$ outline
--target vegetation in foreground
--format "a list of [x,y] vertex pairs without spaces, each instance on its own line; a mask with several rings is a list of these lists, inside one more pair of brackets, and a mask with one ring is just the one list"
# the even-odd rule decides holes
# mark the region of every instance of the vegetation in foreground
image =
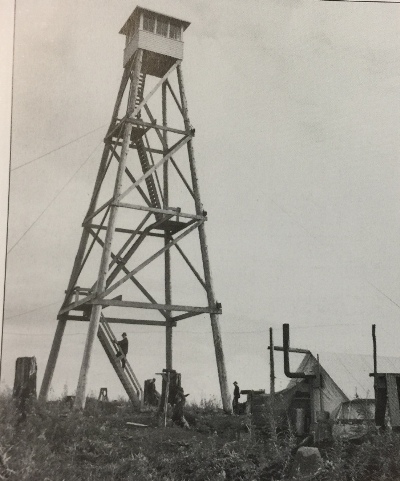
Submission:
[[[204,402],[199,406],[188,406],[188,417],[191,422],[191,430],[186,430],[169,425],[165,428],[160,426],[155,412],[134,413],[130,405],[124,402],[103,404],[89,398],[84,414],[71,411],[67,404],[61,401],[32,405],[26,420],[22,421],[10,396],[1,396],[0,404],[0,478],[12,481],[88,481],[92,480],[141,481],[155,480],[166,481],[216,481],[220,480],[249,481],[276,481],[289,479],[290,466],[295,448],[295,440],[289,433],[275,442],[253,431],[248,416],[227,416],[212,402]],[[324,468],[314,479],[318,481],[400,481],[400,436],[393,433],[379,435],[371,435],[361,444],[357,445],[342,441],[322,449]],[[134,422],[148,425],[148,427],[134,427],[126,422]]]

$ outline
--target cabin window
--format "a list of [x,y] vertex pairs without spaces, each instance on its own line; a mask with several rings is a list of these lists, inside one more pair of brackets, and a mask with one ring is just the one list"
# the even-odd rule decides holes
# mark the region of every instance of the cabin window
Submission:
[[156,33],[165,37],[167,37],[168,33],[168,23],[166,20],[157,18],[157,20]]
[[154,33],[155,25],[155,17],[148,14],[144,14],[143,23],[143,29],[147,31],[152,32]]
[[177,40],[181,40],[181,26],[178,24],[171,22],[170,27],[170,32],[169,37],[172,39]]

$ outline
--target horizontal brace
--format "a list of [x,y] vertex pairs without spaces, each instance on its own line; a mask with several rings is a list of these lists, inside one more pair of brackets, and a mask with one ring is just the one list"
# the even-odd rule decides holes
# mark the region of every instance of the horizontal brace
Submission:
[[177,67],[181,62],[181,60],[177,60],[155,86],[146,96],[134,109],[133,111],[128,111],[128,113],[122,118],[120,123],[109,133],[107,137],[110,137],[119,125],[122,125],[129,118],[134,118],[142,108],[146,105],[149,100],[158,89],[165,81],[169,76]]
[[117,307],[128,307],[135,308],[160,310],[171,311],[179,311],[194,312],[199,314],[204,313],[221,314],[223,310],[219,309],[212,309],[208,307],[198,307],[178,305],[157,304],[132,301],[123,301],[108,299],[94,299],[89,302],[90,305],[112,306]]
[[[121,233],[129,234],[136,233],[139,235],[144,233],[144,231],[137,231],[133,229],[117,228],[116,227],[115,231]],[[108,226],[100,226],[96,224],[86,224],[85,227],[88,228],[97,229],[95,228],[100,228],[100,230],[106,230]],[[164,234],[150,233],[145,234],[150,237],[157,237],[164,238],[165,236]]]
[[[83,310],[83,311],[89,308],[89,306],[87,303],[88,300],[92,299],[96,296],[96,292],[93,292],[80,300],[70,304],[59,310],[58,316],[62,315],[63,314],[72,310]],[[118,301],[122,299],[122,295],[120,295],[112,299],[114,301]]]
[[[104,317],[105,321],[110,324],[121,324],[138,325],[161,326],[165,327],[168,323],[166,321],[148,320],[136,319],[116,318],[112,318]],[[85,322],[90,321],[90,317],[76,316],[68,316],[67,320],[81,321]],[[176,326],[176,323],[174,323],[173,326]],[[168,325],[172,325],[169,322]]]
[[76,321],[90,321],[90,318],[87,316],[69,315],[68,315],[64,317],[65,320]]
[[[296,353],[307,354],[311,354],[311,352],[310,350],[295,348],[289,348],[289,352]],[[274,350],[277,351],[284,352],[284,348],[279,346],[274,346]],[[270,350],[270,346],[268,346],[269,351]]]
[[184,218],[188,218],[198,220],[208,220],[205,216],[193,214],[181,213],[179,210],[165,209],[148,207],[140,205],[131,204],[125,203],[117,203],[111,204],[120,207],[132,209],[145,211],[163,214],[176,216]]
[[[164,151],[160,149],[151,148],[147,147],[142,148],[147,152],[149,152],[157,154],[164,154]],[[135,145],[132,141],[129,145],[129,148],[132,149],[137,149],[136,144]],[[110,141],[118,146],[122,146],[122,142],[120,141]]]
[[128,119],[127,122],[132,123],[130,124],[141,126],[158,129],[159,130],[163,130],[169,132],[187,136],[194,137],[195,133],[194,129],[187,131],[157,124],[155,123],[146,122],[136,119]]

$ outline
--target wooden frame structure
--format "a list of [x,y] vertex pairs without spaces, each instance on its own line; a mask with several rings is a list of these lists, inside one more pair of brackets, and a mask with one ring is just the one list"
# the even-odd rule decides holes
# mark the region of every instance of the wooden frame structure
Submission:
[[[167,57],[161,52],[162,38],[158,39],[153,51],[136,48],[129,59],[124,57],[124,70],[110,125],[104,140],[104,147],[92,196],[83,224],[82,235],[63,303],[58,315],[58,322],[40,393],[41,399],[46,399],[53,375],[67,321],[88,321],[89,325],[74,406],[78,409],[84,408],[89,370],[94,340],[102,317],[108,323],[116,323],[163,326],[166,333],[166,369],[173,369],[173,328],[181,320],[204,314],[210,315],[222,400],[225,411],[231,411],[230,399],[219,322],[222,307],[215,299],[205,231],[207,216],[201,201],[193,144],[194,130],[190,122],[180,59]],[[206,300],[204,307],[172,304],[172,271],[171,250],[174,250],[191,272]],[[158,279],[163,278],[165,298],[161,303],[137,276],[159,257],[164,258],[164,268],[158,275]],[[203,270],[202,274],[180,245],[181,240],[198,232],[199,251]],[[150,310],[162,318],[158,320],[114,316],[104,317],[104,308],[127,312],[139,309]],[[95,246],[99,247],[98,274],[85,289],[80,286],[87,261],[95,256]],[[171,196],[178,190],[186,193],[192,207],[186,211],[171,205]],[[138,7],[130,17],[140,19],[134,24],[140,34],[146,10]],[[150,256],[148,251],[157,239],[162,245]],[[175,109],[172,121],[167,108],[167,98]],[[163,120],[158,123],[153,113],[154,104]],[[113,193],[101,199],[101,194],[113,185]],[[129,19],[121,32],[129,36]],[[182,22],[182,32],[190,24],[173,18],[174,23]],[[144,259],[137,257],[139,252],[145,252]],[[112,160],[117,168],[112,174]],[[173,169],[175,183],[170,180]],[[137,298],[143,295],[147,302]],[[129,300],[122,299],[129,294]]]

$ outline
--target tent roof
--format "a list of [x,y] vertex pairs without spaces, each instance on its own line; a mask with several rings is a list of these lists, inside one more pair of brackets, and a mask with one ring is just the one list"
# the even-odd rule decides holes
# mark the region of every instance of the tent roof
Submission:
[[[297,372],[304,372],[307,374],[315,374],[317,370],[317,366],[318,362],[316,358],[310,353],[305,355],[302,361],[297,369]],[[319,361],[320,363],[320,373],[325,380],[329,380],[332,388],[337,390],[343,397],[345,399],[349,397],[341,388],[340,386],[324,368],[320,357]],[[295,379],[291,379],[287,387],[290,388],[294,386],[299,382],[303,381],[303,379],[293,378]]]
[[[354,399],[357,393],[358,397],[371,399],[374,398],[373,378],[368,375],[373,372],[373,359],[371,355],[332,353],[320,353],[319,356],[321,367],[323,366],[328,369],[329,376],[334,382],[344,393],[350,399]],[[377,360],[378,372],[400,372],[400,358],[378,356]],[[299,372],[312,367],[312,362],[310,358],[306,355],[300,364],[298,370]],[[314,360],[315,362],[315,357],[311,355]],[[293,383],[292,379],[289,386]]]

